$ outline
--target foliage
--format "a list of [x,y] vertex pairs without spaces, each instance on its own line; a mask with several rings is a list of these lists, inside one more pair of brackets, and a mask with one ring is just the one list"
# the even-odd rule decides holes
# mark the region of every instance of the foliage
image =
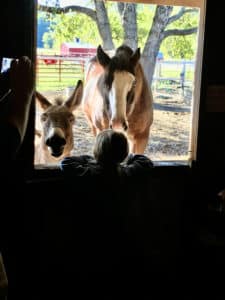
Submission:
[[[55,49],[59,49],[62,42],[73,42],[77,36],[82,42],[89,43],[96,47],[100,44],[102,44],[101,38],[99,34],[96,22],[85,14],[75,12],[71,12],[66,14],[61,13],[60,15],[53,14],[49,17],[52,20],[49,32],[44,34],[43,39],[46,48],[49,47],[50,40],[53,39]],[[181,36],[170,36],[164,40],[161,45],[160,50],[163,54],[165,59],[193,59],[197,48],[196,34]],[[138,46],[143,49],[147,39],[152,23],[155,12],[156,5],[150,5],[138,4],[137,7],[138,42]],[[117,9],[117,4],[115,3],[106,2],[105,3],[109,17],[113,40],[116,47],[120,45],[123,41],[123,30],[119,13]],[[185,29],[197,26],[198,18],[198,14],[194,13],[186,13],[181,18],[169,25],[167,29]],[[180,8],[174,8],[174,14],[177,13]],[[54,0],[47,0],[48,3],[56,1]]]
[[45,32],[43,35],[43,38],[42,39],[44,44],[44,48],[48,49],[52,48],[52,43],[53,39],[52,37],[52,33],[51,31],[47,31],[49,32]]
[[112,38],[115,44],[115,47],[117,47],[121,45],[123,41],[123,30],[120,17],[117,8],[117,4],[113,3],[107,3],[106,5],[108,13],[110,25],[111,26]]
[[[192,35],[175,36],[171,36],[167,38],[162,42],[160,50],[161,51],[165,54],[164,55],[165,59],[185,59],[190,60],[194,58],[196,52],[197,46],[197,34],[190,34]],[[179,19],[175,22],[168,26],[168,29],[178,28],[179,29],[185,29],[198,26],[198,14],[194,13],[187,13],[189,14],[184,14],[182,18]]]
[[137,6],[137,14],[138,34],[138,44],[141,49],[143,49],[149,32],[152,25],[152,23],[155,11],[156,5],[146,5],[140,4],[138,5]]
[[[52,24],[50,28],[49,32],[45,33],[43,39],[46,46],[49,44],[48,40],[53,39],[54,41],[54,47],[58,49],[62,42],[72,42],[77,37],[79,37],[81,41],[90,43],[94,46],[97,46],[102,43],[98,30],[96,23],[92,19],[85,15],[80,13],[72,12],[67,14],[51,15]],[[155,8],[155,5],[148,5],[138,4],[137,7],[138,40],[138,43],[141,48],[143,48],[149,31],[151,27],[152,22]],[[109,20],[112,32],[112,37],[116,47],[122,44],[123,40],[123,30],[120,17],[117,8],[117,4],[108,2],[106,5],[109,16]],[[51,16],[46,16],[49,18]]]
[[76,13],[69,13],[67,14],[60,14],[59,16],[55,16],[55,23],[52,24],[51,29],[52,32],[51,35],[54,41],[54,47],[59,48],[62,42],[73,42],[77,37],[84,42],[87,42],[95,46],[102,42],[99,36],[96,23],[89,17],[82,14]]

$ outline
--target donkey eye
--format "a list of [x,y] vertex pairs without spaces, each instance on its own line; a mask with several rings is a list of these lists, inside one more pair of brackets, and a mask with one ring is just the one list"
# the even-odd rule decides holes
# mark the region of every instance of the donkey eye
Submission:
[[43,113],[41,116],[41,121],[45,122],[46,121],[48,117],[46,113]]
[[69,122],[72,123],[75,121],[75,117],[72,115],[70,115],[69,118]]

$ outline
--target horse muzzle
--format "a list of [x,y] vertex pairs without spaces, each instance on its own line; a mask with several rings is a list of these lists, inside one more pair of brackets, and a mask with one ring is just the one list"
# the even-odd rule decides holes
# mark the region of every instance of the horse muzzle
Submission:
[[128,127],[128,124],[126,120],[125,119],[121,120],[120,118],[120,120],[116,119],[112,119],[110,123],[110,128],[114,130],[123,131],[127,131]]

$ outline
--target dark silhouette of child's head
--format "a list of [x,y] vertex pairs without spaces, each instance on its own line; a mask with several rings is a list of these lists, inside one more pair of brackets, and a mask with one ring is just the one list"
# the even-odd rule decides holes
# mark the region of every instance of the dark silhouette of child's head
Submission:
[[117,132],[111,129],[107,129],[99,133],[96,138],[94,149],[94,156],[97,162],[103,166],[115,166],[124,161],[127,156],[128,156],[129,150],[129,146],[128,141],[125,135],[121,132]]

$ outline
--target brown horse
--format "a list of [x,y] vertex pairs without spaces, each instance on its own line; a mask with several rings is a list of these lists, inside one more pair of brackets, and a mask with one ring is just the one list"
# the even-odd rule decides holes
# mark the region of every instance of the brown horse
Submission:
[[111,59],[108,54],[104,52],[100,45],[97,49],[97,55],[90,62],[86,75],[84,93],[82,101],[82,107],[94,135],[103,130],[109,128],[126,132],[130,146],[130,152],[142,154],[147,146],[150,133],[150,127],[153,121],[153,97],[144,74],[143,69],[140,63],[140,47],[134,53],[132,49],[125,45],[121,45],[116,51],[115,55]]
[[73,125],[75,121],[75,117],[73,111],[80,105],[82,97],[83,91],[83,83],[79,80],[71,96],[64,103],[62,99],[55,99],[54,104],[51,104],[46,97],[36,91],[36,98],[41,107],[43,111],[41,115],[42,132],[40,134],[40,142],[36,145],[35,154],[35,164],[56,163],[64,157],[69,156],[74,147],[73,130]]

